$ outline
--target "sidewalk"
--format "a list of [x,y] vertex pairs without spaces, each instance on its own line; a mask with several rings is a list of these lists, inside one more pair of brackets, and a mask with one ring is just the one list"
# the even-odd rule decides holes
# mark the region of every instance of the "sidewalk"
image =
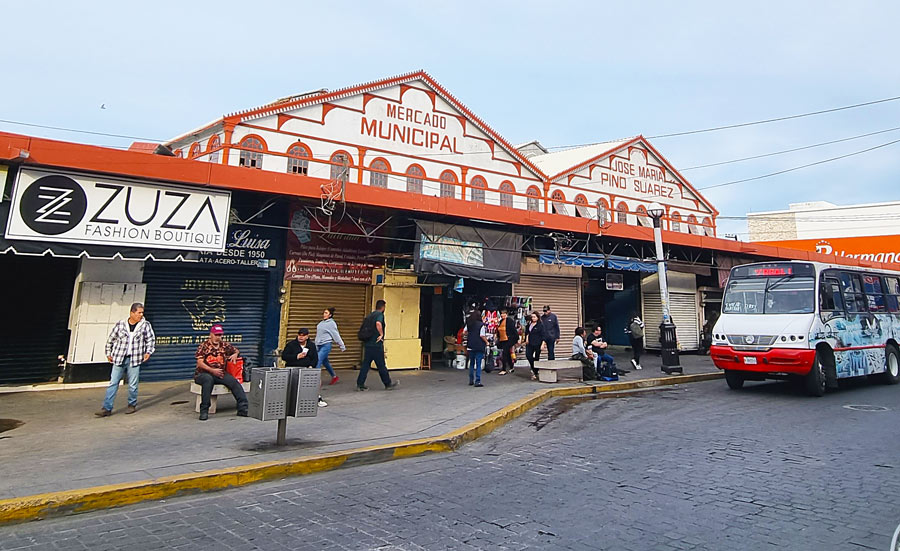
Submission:
[[[484,388],[468,387],[466,371],[445,368],[428,371],[391,372],[401,385],[394,391],[383,390],[376,372],[370,373],[367,392],[355,392],[356,371],[342,371],[340,384],[322,387],[328,407],[319,409],[316,418],[288,418],[287,447],[275,448],[276,423],[236,417],[233,397],[220,396],[217,411],[206,423],[198,421],[187,381],[140,384],[138,413],[124,415],[126,388],[121,387],[113,416],[99,419],[92,414],[100,408],[104,389],[90,389],[0,394],[0,430],[23,423],[0,434],[0,459],[8,476],[0,477],[0,499],[149,479],[307,456],[442,435],[465,426],[542,389],[582,385],[571,378],[552,385],[530,381],[528,367],[518,367],[514,375],[498,376],[496,372],[483,376]],[[717,372],[707,356],[682,356],[685,375]],[[658,356],[646,356],[645,369],[622,376],[622,382],[661,377]],[[625,352],[614,353],[624,367],[628,362]]]

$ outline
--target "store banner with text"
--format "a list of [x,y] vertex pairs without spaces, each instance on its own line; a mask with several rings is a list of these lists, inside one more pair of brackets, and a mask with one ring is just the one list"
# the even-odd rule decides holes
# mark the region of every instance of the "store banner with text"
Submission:
[[200,253],[199,262],[227,266],[254,268],[273,268],[278,266],[284,250],[284,244],[282,236],[284,230],[249,224],[229,224],[226,240],[225,251],[206,252]]
[[429,273],[488,281],[509,282],[515,283],[520,280],[522,236],[517,234],[469,226],[445,224],[427,221],[416,220],[418,230],[416,248],[414,255],[414,265],[417,273],[425,274]]
[[27,168],[23,168],[19,172],[13,195],[6,235],[10,239],[37,241],[168,249],[188,251],[224,251],[231,196],[229,192],[163,185],[149,182]]
[[285,262],[285,279],[295,281],[322,281],[356,283],[371,283],[373,268],[377,266],[372,255],[381,251],[381,245],[377,240],[365,237],[361,229],[351,222],[345,220],[335,223],[329,218],[316,216],[316,210],[309,211],[302,206],[295,209],[291,214],[290,227],[287,237],[287,254]]

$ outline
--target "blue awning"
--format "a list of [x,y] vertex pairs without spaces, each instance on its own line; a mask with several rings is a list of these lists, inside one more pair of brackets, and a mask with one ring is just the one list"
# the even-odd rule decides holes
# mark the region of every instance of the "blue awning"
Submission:
[[540,250],[539,262],[545,264],[562,264],[572,266],[603,268],[624,271],[633,271],[653,273],[657,272],[657,265],[652,262],[646,262],[625,257],[611,255],[607,256],[594,253],[561,253],[557,255],[554,251]]

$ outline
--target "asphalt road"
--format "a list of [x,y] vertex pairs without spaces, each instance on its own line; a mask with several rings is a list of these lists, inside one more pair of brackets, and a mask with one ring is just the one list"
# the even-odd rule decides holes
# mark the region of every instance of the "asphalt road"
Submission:
[[241,549],[576,549],[643,550],[694,549],[887,550],[893,531],[900,521],[900,387],[860,382],[817,399],[804,396],[785,383],[750,383],[740,392],[728,391],[723,380],[668,389],[586,401],[562,400],[537,408],[499,431],[454,453],[409,459],[95,513],[0,528],[0,549],[129,549]]

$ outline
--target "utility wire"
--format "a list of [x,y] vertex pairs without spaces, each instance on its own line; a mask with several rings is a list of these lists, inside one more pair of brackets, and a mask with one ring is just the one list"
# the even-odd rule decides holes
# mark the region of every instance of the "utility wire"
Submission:
[[900,143],[900,139],[898,139],[869,148],[851,153],[818,161],[795,167],[754,177],[748,178],[697,188],[699,190],[704,190],[718,188],[763,179],[782,174],[799,170],[805,168],[811,167],[846,158],[858,155],[895,144]]
[[834,144],[858,139],[871,136],[900,130],[900,126],[888,129],[864,134],[810,145],[752,156],[735,159],[702,165],[695,166],[679,169],[680,172],[712,167],[740,162],[773,156]]

